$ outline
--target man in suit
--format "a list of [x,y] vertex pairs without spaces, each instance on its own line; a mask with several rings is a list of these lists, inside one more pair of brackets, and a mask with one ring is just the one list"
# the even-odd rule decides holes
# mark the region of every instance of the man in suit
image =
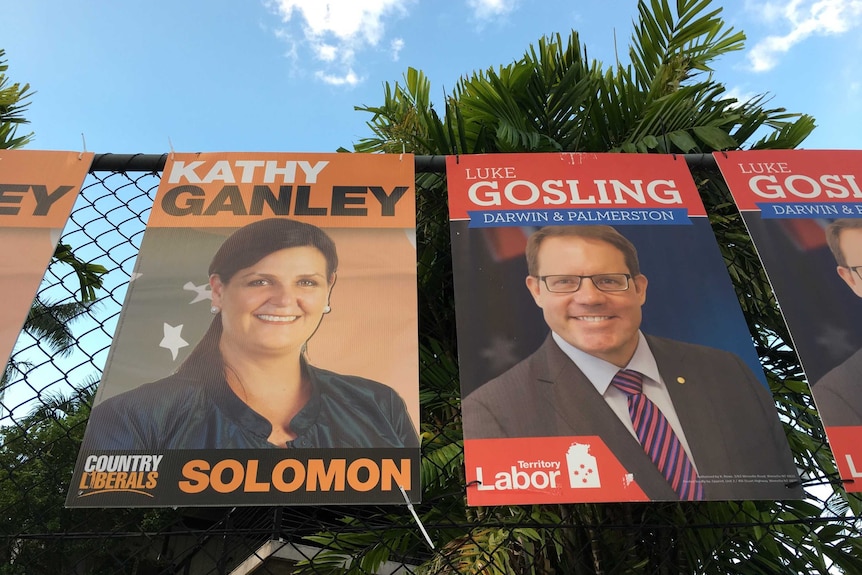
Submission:
[[[814,398],[824,424],[828,426],[862,426],[862,357],[862,350],[859,350],[848,359],[821,378],[813,388]],[[826,238],[837,264],[836,270],[839,276],[857,296],[862,297],[862,219],[837,219],[826,228]]]
[[[535,353],[466,397],[463,403],[464,439],[563,436],[599,436],[642,490],[651,500],[742,499],[800,498],[801,488],[787,485],[799,478],[770,394],[737,356],[721,350],[645,335],[639,330],[649,281],[640,272],[636,250],[630,242],[610,226],[546,226],[530,237],[527,246],[528,277],[525,282],[552,333]],[[648,412],[666,436],[662,441],[668,448],[664,454],[652,441],[656,429],[644,424]],[[668,470],[666,460],[677,456],[676,469]],[[634,388],[627,387],[623,380],[635,381]]]

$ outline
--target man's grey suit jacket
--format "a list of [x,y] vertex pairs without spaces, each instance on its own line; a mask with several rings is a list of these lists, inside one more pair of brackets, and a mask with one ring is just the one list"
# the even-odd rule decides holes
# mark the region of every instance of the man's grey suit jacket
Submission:
[[817,382],[812,389],[816,405],[825,426],[862,426],[862,349],[844,362],[830,371]]
[[[727,351],[651,336],[645,336],[666,384],[700,476],[709,477],[724,475],[779,475],[788,479],[769,482],[705,482],[705,498],[712,500],[801,498],[801,487],[787,484],[798,480],[798,474],[771,396],[741,359]],[[595,435],[600,437],[651,500],[674,500],[678,497],[636,440],[581,371],[549,336],[536,352],[506,372],[485,384],[464,399],[462,407],[465,439]]]

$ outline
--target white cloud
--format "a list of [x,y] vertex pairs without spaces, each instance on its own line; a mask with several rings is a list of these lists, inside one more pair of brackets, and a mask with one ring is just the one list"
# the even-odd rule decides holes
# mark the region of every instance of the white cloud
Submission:
[[405,44],[403,38],[394,38],[390,44],[390,48],[392,56],[393,61],[398,61],[399,59],[400,52],[403,48]]
[[748,56],[754,71],[768,71],[777,65],[780,56],[790,50],[793,46],[814,35],[842,34],[854,28],[862,26],[862,0],[790,0],[781,2],[767,2],[759,6],[762,17],[776,25],[790,27],[786,34],[769,36],[754,45]]
[[288,48],[284,55],[288,59],[295,64],[299,61],[299,49],[298,44],[294,38],[286,30],[274,30],[275,36],[286,44],[287,44]]
[[[278,14],[285,25],[301,27],[304,44],[315,58],[325,66],[314,75],[325,82],[334,85],[354,85],[362,80],[353,71],[357,53],[367,48],[379,46],[385,35],[385,20],[395,17],[401,17],[407,15],[407,7],[417,0],[268,0],[267,4]],[[395,40],[392,45],[395,58],[403,45],[403,39],[398,46]],[[281,31],[281,36],[288,35]]]
[[378,43],[384,31],[383,18],[394,13],[402,14],[406,11],[404,0],[275,0],[272,4],[285,22],[289,22],[296,12],[304,19],[306,32],[309,36],[318,38],[330,35],[342,41],[362,41],[374,45]]
[[315,76],[326,84],[337,86],[345,86],[343,85],[353,86],[361,82],[363,80],[358,77],[352,69],[351,69],[342,75],[328,74],[321,71],[316,72]]
[[325,43],[318,43],[311,46],[317,57],[319,59],[325,62],[331,62],[335,60],[338,52],[338,47]]
[[467,0],[467,4],[473,11],[475,17],[482,20],[496,17],[504,15],[512,11],[515,7],[517,0]]

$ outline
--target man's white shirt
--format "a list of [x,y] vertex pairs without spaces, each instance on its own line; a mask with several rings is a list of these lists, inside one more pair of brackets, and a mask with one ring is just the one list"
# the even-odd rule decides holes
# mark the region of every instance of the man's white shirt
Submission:
[[655,359],[643,334],[639,330],[637,347],[629,363],[623,368],[581,351],[568,343],[556,333],[552,332],[553,339],[560,348],[580,369],[635,439],[638,439],[628,410],[628,401],[625,393],[611,384],[612,379],[621,368],[639,372],[643,375],[643,394],[653,402],[662,412],[679,440],[693,466],[697,469],[696,462],[693,457],[666,386],[659,372]]

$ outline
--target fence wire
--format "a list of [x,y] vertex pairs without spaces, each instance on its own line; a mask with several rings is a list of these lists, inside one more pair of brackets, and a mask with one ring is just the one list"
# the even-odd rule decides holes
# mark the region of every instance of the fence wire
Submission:
[[[405,506],[128,509],[64,509],[64,499],[99,377],[103,369],[158,183],[163,160],[148,171],[95,169],[90,173],[62,237],[78,258],[107,268],[97,302],[77,308],[64,343],[52,343],[35,330],[23,331],[17,343],[0,394],[0,575],[26,573],[78,574],[369,573],[574,573],[578,574],[777,573],[861,573],[859,498],[844,494],[785,327],[770,292],[757,293],[733,278],[806,486],[805,502],[758,502],[572,505],[466,508],[451,264],[444,178],[437,167],[417,175],[418,207],[417,240],[420,310],[423,504],[415,506],[435,548],[431,549]],[[714,171],[703,167],[696,175],[727,263],[762,275],[758,260]],[[54,260],[36,297],[50,310],[53,305],[78,301],[78,282],[72,267]]]

